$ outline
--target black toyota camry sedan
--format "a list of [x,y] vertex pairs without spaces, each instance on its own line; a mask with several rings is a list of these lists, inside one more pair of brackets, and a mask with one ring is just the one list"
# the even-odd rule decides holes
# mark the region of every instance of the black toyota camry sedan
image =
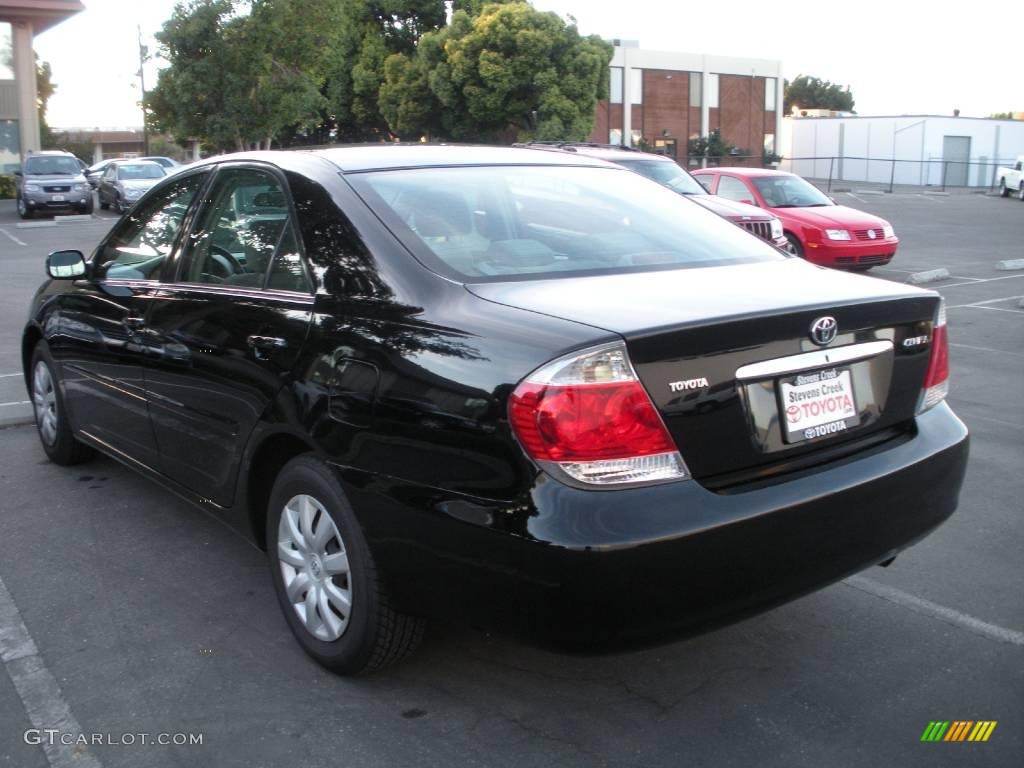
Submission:
[[683,636],[763,610],[889,559],[943,522],[956,507],[968,452],[968,432],[945,402],[949,365],[944,308],[936,293],[827,270],[789,256],[666,188],[599,160],[540,149],[439,146],[368,146],[309,152],[239,154],[215,158],[171,176],[146,193],[88,257],[76,251],[53,252],[23,335],[23,362],[43,449],[55,464],[74,465],[99,450],[236,526],[265,549],[283,615],[306,652],[341,674],[377,669],[406,655],[422,636],[425,618],[458,619],[575,649],[599,650]]

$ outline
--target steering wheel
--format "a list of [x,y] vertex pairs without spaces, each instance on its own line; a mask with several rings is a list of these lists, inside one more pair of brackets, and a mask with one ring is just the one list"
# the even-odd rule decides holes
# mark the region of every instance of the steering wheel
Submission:
[[234,275],[246,272],[245,268],[232,253],[220,246],[211,243],[208,248],[209,261],[217,266],[223,274],[218,274],[210,273],[212,276],[224,279]]

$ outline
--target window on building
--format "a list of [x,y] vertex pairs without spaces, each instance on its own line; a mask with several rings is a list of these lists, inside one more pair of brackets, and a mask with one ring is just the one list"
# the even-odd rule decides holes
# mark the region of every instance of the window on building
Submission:
[[630,70],[630,91],[629,96],[631,104],[639,105],[643,103],[643,70],[634,68]]
[[764,137],[764,152],[767,154],[775,154],[775,134],[771,133],[766,133]]
[[635,147],[639,147],[643,139],[642,130],[632,129],[631,132],[631,146]]
[[702,73],[698,72],[691,72],[689,76],[689,90],[690,106],[700,108],[702,103]]
[[621,104],[623,100],[623,68],[619,67],[610,67],[610,95],[609,102],[613,104]]
[[765,111],[776,111],[777,87],[777,78],[767,78],[765,82]]
[[609,139],[608,143],[617,146],[622,144],[622,129],[610,129],[609,134]]
[[707,99],[709,108],[719,108],[719,74],[710,74],[708,81],[708,88]]
[[18,121],[8,119],[0,121],[0,174],[9,175],[20,168],[20,143]]
[[10,24],[5,22],[0,22],[0,80],[13,80],[15,77],[13,66],[13,57],[12,28]]

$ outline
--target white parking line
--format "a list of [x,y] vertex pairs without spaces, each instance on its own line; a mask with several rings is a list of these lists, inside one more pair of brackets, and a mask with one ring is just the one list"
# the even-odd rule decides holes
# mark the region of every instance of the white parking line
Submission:
[[954,276],[955,279],[968,280],[972,282],[966,283],[956,283],[942,287],[945,288],[956,287],[962,285],[972,285],[980,283],[1010,279],[1020,278],[1024,277],[1024,274],[1016,274],[1018,275],[1013,275],[991,278],[978,278],[960,277]]
[[[52,729],[77,737],[83,730],[72,713],[53,674],[49,671],[22,619],[19,611],[4,583],[0,577],[0,659],[21,700],[27,717],[35,729]],[[51,768],[102,768],[102,764],[82,745],[64,745],[60,739],[44,739],[42,746]]]
[[24,375],[20,372],[15,373],[1,374],[0,373],[0,378],[8,378],[13,377],[20,376]]
[[999,350],[991,348],[972,345],[954,342],[947,342],[950,346],[995,353],[1002,355],[1006,355],[1018,357],[1024,357],[1024,353],[1015,352],[1011,352],[1004,350]]
[[918,196],[936,203],[943,204],[944,201],[935,198],[935,197],[923,194],[918,194]]
[[[1022,299],[1024,295],[1016,295],[1018,296],[1013,296],[986,300],[970,303],[958,305],[952,305],[948,307],[948,309],[959,308],[986,308],[997,309],[999,308],[989,307],[987,305]],[[1008,311],[1018,311],[1016,310],[1005,310]]]
[[861,576],[853,576],[842,581],[846,585],[917,612],[969,630],[975,633],[1001,642],[1024,646],[1024,633],[989,623],[955,610]]
[[31,404],[31,401],[14,401],[8,402],[0,403],[0,407],[5,407],[21,405]]
[[862,203],[867,203],[867,201],[853,193],[854,192],[847,192],[846,194],[850,197],[854,198]]
[[3,228],[0,228],[0,232],[7,236],[10,239],[17,244],[21,246],[27,246],[27,244],[16,237]]

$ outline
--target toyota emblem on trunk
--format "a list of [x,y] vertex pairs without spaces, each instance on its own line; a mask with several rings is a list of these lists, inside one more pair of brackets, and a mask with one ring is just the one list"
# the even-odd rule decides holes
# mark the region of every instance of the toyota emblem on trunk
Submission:
[[834,340],[837,334],[837,322],[834,317],[828,316],[824,316],[816,319],[812,324],[810,331],[810,337],[813,342],[820,346],[826,346]]

